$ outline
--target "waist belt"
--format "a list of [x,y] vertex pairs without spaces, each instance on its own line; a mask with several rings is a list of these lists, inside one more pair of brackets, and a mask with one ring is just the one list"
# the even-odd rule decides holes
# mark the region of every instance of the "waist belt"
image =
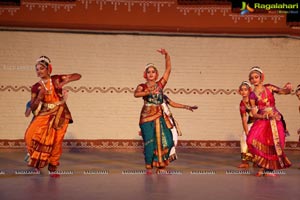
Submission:
[[65,101],[57,101],[59,102],[49,103],[43,103],[43,107],[47,109],[52,109],[59,105],[61,105],[65,103]]
[[143,104],[146,106],[157,106],[157,107],[161,105],[162,104],[156,104],[148,103]]

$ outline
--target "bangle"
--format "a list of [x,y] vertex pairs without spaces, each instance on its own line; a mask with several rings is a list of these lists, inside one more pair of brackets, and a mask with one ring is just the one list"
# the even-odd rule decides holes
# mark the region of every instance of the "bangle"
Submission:
[[269,119],[268,115],[267,113],[263,119]]

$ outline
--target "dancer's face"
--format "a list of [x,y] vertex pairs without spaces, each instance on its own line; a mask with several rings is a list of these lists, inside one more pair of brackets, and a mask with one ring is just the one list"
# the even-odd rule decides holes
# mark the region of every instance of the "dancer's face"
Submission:
[[146,73],[146,79],[149,81],[155,81],[157,79],[158,75],[157,70],[153,67],[148,67]]
[[248,97],[249,95],[249,88],[245,85],[243,85],[241,86],[239,91],[242,97]]
[[37,64],[36,66],[36,70],[37,76],[41,78],[45,78],[49,76],[49,74],[48,69],[44,66],[40,64]]
[[256,86],[262,83],[261,76],[262,75],[257,72],[252,72],[249,77],[249,80],[252,85]]

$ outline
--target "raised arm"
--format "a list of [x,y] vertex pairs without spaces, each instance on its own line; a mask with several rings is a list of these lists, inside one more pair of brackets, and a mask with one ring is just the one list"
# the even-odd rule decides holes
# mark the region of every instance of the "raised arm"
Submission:
[[169,78],[169,76],[171,72],[171,64],[170,57],[168,53],[165,49],[161,48],[163,49],[156,50],[160,53],[165,56],[165,71],[162,77],[162,83],[164,86],[167,82]]
[[271,91],[276,93],[279,94],[285,94],[283,95],[289,94],[291,93],[292,87],[291,83],[287,82],[289,83],[286,83],[284,87],[282,88],[272,85],[267,86],[271,89]]
[[59,87],[62,87],[70,82],[79,80],[80,78],[81,80],[81,75],[77,73],[75,73],[73,74],[62,75],[61,77],[62,81],[59,83]]

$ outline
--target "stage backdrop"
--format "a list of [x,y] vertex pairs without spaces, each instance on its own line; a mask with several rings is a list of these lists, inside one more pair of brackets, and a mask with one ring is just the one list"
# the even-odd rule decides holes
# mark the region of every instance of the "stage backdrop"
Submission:
[[[235,141],[239,140],[242,128],[239,112],[239,105],[241,97],[236,91],[241,82],[248,79],[249,69],[253,66],[260,66],[266,74],[265,82],[281,86],[290,81],[294,87],[300,83],[300,40],[285,38],[262,38],[206,37],[154,35],[100,34],[93,34],[15,31],[0,31],[0,38],[0,139],[23,139],[25,131],[31,119],[24,116],[25,106],[30,97],[30,86],[40,80],[36,76],[34,64],[37,58],[42,55],[47,55],[51,59],[53,66],[53,74],[81,73],[82,77],[80,81],[69,84],[67,88],[69,92],[67,101],[74,119],[74,124],[70,124],[65,139],[108,139],[115,140],[126,139],[130,140],[141,139],[139,135],[139,116],[143,101],[139,98],[134,98],[133,92],[138,84],[144,82],[143,73],[145,65],[150,62],[155,63],[161,75],[164,70],[164,57],[155,51],[161,47],[167,49],[171,56],[172,70],[171,75],[165,90],[169,97],[177,102],[190,105],[196,105],[200,108],[193,112],[181,109],[172,109],[174,115],[180,124],[183,134],[179,139],[184,140],[204,140]],[[294,94],[284,96],[276,95],[277,107],[284,114],[291,136],[286,139],[289,141],[298,141],[297,130],[300,126],[298,109],[299,103],[296,96]]]

